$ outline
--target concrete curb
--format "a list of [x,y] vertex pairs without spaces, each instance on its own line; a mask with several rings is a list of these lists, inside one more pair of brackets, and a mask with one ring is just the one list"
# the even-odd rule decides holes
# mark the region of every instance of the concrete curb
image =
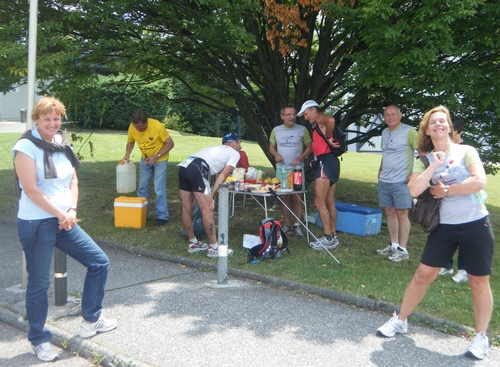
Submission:
[[[118,366],[141,367],[154,367],[151,365],[134,359],[120,352],[109,349],[100,344],[87,339],[83,339],[78,336],[52,325],[48,320],[45,326],[53,335],[51,343],[70,352],[89,360],[99,358],[101,365],[111,367]],[[28,332],[29,327],[27,321],[19,314],[15,313],[0,307],[0,320],[14,327]]]
[[[399,306],[382,301],[377,301],[370,298],[353,295],[319,287],[285,280],[278,278],[259,274],[238,269],[228,268],[228,274],[236,277],[258,281],[264,283],[288,288],[292,290],[298,290],[327,299],[373,311],[382,312],[391,315],[399,310]],[[119,244],[110,241],[97,239],[96,241],[99,245],[161,260],[184,264],[190,267],[209,269],[217,271],[217,265],[201,261],[141,248]],[[413,312],[409,318],[410,321],[417,324],[422,324],[453,335],[468,334],[473,333],[473,329],[465,326],[417,312]],[[500,336],[492,336],[492,338],[499,340]]]

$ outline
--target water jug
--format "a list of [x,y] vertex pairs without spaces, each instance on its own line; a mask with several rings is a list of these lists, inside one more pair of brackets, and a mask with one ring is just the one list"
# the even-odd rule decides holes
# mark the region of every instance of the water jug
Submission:
[[118,193],[130,193],[136,191],[136,167],[134,163],[130,161],[129,162],[121,161],[116,168],[116,188]]

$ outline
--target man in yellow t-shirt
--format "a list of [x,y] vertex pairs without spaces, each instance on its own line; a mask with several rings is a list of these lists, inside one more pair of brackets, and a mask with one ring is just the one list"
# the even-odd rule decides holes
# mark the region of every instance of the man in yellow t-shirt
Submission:
[[126,153],[122,160],[128,161],[135,143],[137,143],[141,151],[141,155],[139,174],[139,183],[137,193],[137,197],[146,197],[149,203],[149,185],[154,174],[154,188],[156,195],[156,204],[155,206],[157,219],[153,224],[159,226],[166,224],[169,220],[166,186],[166,181],[169,153],[170,150],[174,147],[174,143],[167,131],[160,121],[147,117],[145,110],[136,110],[131,115],[131,123],[128,130]]

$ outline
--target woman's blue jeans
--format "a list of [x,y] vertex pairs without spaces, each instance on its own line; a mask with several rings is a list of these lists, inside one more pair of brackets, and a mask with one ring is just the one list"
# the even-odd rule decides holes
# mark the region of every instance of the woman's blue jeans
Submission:
[[91,239],[89,235],[77,225],[68,231],[59,230],[57,217],[39,220],[24,220],[18,219],[18,232],[26,260],[28,276],[28,283],[26,293],[26,312],[30,329],[27,337],[34,346],[51,340],[52,334],[44,328],[48,310],[48,297],[47,293],[50,286],[50,269],[52,261],[54,246],[73,258],[87,268],[87,272],[84,284],[81,307],[84,320],[92,322],[97,321],[101,313],[109,264],[109,259],[99,246]]

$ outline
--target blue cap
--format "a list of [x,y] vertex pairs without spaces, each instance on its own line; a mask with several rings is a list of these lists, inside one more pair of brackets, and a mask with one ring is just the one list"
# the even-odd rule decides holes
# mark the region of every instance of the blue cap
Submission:
[[230,132],[224,136],[222,140],[222,144],[234,142],[232,141],[239,141],[241,140],[240,135],[234,132]]

